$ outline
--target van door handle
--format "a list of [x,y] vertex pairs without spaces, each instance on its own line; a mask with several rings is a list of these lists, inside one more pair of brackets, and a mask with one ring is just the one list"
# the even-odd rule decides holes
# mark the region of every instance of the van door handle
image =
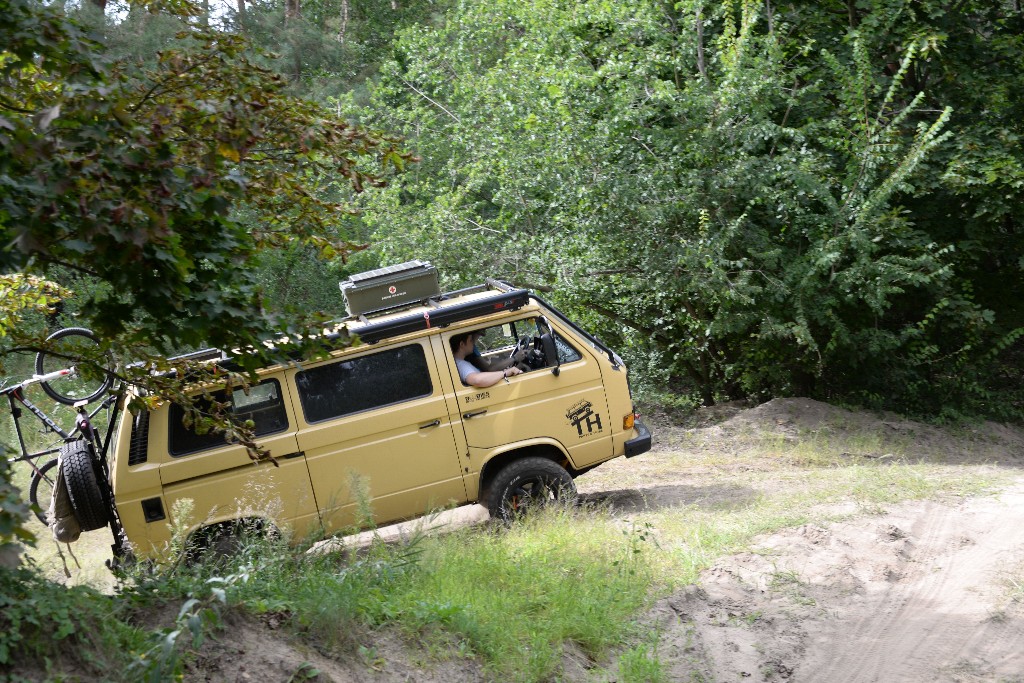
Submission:
[[464,413],[463,416],[464,419],[468,419],[485,414],[487,411],[486,409],[478,411]]
[[422,430],[438,426],[441,424],[440,419],[436,419],[428,424],[423,425],[418,428]]
[[304,456],[305,455],[304,451],[297,451],[285,455],[279,456],[278,460],[279,459],[291,459]]

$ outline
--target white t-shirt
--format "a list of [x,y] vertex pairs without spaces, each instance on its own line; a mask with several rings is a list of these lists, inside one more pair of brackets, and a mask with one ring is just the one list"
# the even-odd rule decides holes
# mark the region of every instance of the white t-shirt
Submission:
[[463,359],[456,359],[457,366],[461,379],[464,384],[468,384],[467,377],[472,374],[481,371],[477,367],[468,361]]

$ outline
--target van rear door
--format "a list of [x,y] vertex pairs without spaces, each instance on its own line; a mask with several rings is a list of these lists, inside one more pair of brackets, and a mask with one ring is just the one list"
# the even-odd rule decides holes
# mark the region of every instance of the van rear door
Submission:
[[254,463],[243,446],[226,443],[220,434],[198,434],[182,424],[183,409],[174,405],[154,413],[151,434],[166,434],[168,443],[159,445],[166,456],[159,469],[167,506],[182,498],[192,498],[195,523],[206,524],[243,517],[267,517],[279,525],[288,524],[300,535],[319,527],[319,519],[305,458],[298,448],[295,431],[296,422],[290,402],[284,394],[283,376],[279,374],[266,379],[246,392],[240,389],[233,391],[232,399],[236,416],[254,420],[258,443],[277,459],[278,467],[270,462]]

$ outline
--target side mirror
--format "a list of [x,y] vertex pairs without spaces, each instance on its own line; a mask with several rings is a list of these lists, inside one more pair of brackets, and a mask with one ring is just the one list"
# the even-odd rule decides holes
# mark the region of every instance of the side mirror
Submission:
[[560,373],[560,361],[556,344],[551,333],[545,333],[540,337],[541,345],[545,358],[545,362],[548,367],[554,366],[551,373],[557,377]]

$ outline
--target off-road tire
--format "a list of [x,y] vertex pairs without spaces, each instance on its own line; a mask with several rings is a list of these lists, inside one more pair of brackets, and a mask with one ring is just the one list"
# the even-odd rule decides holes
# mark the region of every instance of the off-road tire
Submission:
[[492,518],[505,523],[509,523],[532,509],[546,506],[554,502],[575,498],[576,490],[572,477],[563,467],[548,459],[540,457],[527,457],[511,462],[498,472],[488,485],[485,497],[485,503]]
[[[43,382],[40,386],[49,397],[62,404],[71,405],[81,401],[92,402],[104,394],[114,381],[112,376],[108,371],[100,378],[86,380],[80,377],[59,379],[52,382]],[[71,327],[61,329],[47,337],[46,342],[55,342],[66,339],[71,345],[68,350],[73,350],[74,344],[80,344],[87,348],[99,347],[99,341],[96,335],[88,328]],[[59,369],[69,367],[70,361],[59,354],[42,351],[35,357],[35,372],[40,375],[49,373]]]
[[47,511],[51,503],[53,490],[57,475],[58,459],[52,459],[44,464],[38,470],[33,472],[30,483],[29,498],[35,515],[44,525],[48,525]]
[[101,487],[106,484],[98,480],[95,464],[89,445],[83,440],[65,444],[61,449],[61,465],[72,508],[82,531],[89,531],[105,527],[110,520],[109,509],[105,501]]
[[187,540],[185,554],[185,564],[189,566],[202,562],[222,566],[228,563],[245,548],[249,539],[256,535],[265,535],[275,538],[279,533],[273,526],[259,519],[243,519],[203,527],[195,531]]

